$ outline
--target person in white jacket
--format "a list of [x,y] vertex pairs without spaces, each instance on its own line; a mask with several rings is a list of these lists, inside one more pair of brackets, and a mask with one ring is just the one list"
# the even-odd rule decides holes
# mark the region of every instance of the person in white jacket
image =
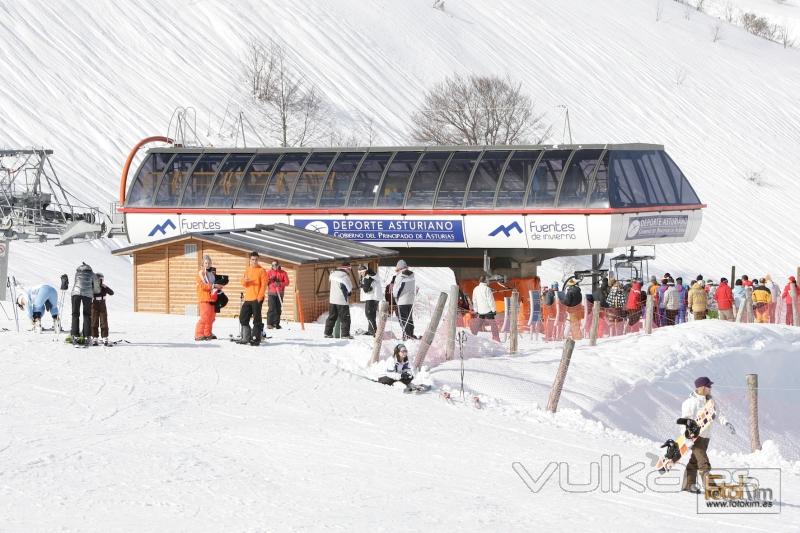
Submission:
[[675,325],[680,308],[682,293],[677,291],[674,281],[670,280],[667,284],[668,288],[663,295],[663,306],[665,311],[666,325]]
[[378,382],[390,386],[399,381],[406,385],[407,388],[411,386],[411,383],[414,378],[413,371],[408,358],[408,351],[405,345],[401,343],[396,345],[393,351],[393,357],[389,361],[389,366],[387,369],[387,375],[379,378]]
[[333,331],[337,318],[340,322],[341,332],[341,338],[353,339],[350,333],[350,322],[349,299],[353,290],[353,285],[350,274],[351,267],[349,262],[345,262],[337,269],[331,272],[329,276],[330,287],[329,290],[329,315],[326,319],[324,333],[324,338],[332,338]]
[[404,260],[399,260],[396,267],[396,274],[392,281],[392,296],[397,306],[398,314],[403,332],[403,340],[412,339],[419,339],[414,334],[413,312],[412,311],[416,295],[415,281],[413,272],[409,270]]
[[368,330],[363,334],[373,336],[376,334],[376,318],[379,302],[383,300],[384,294],[381,286],[379,276],[365,265],[359,266],[360,282],[360,299],[365,305],[365,314],[368,324]]
[[473,289],[472,296],[472,303],[473,309],[478,316],[479,321],[476,330],[481,331],[484,325],[484,321],[488,319],[490,326],[493,340],[500,341],[497,324],[495,319],[496,313],[496,304],[493,293],[487,283],[486,275],[479,278],[479,284]]
[[[701,479],[705,480],[705,475],[711,467],[707,454],[708,447],[715,423],[712,419],[702,430],[692,446],[691,457],[687,465],[683,481],[682,490],[697,493],[701,492],[696,481],[699,472]],[[703,376],[696,379],[694,383],[695,389],[683,403],[681,410],[681,416],[693,420],[711,398],[711,386],[713,382],[707,377]],[[721,412],[719,403],[715,401],[716,418],[731,434],[735,434],[735,428]]]

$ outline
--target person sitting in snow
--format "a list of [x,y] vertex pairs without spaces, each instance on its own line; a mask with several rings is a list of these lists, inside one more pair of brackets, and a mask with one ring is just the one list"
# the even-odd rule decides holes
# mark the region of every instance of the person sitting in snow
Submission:
[[[681,490],[699,494],[700,490],[696,482],[698,474],[705,482],[705,475],[711,467],[707,454],[710,439],[715,420],[719,420],[731,434],[735,436],[735,428],[721,412],[719,404],[715,400],[716,419],[712,419],[702,430],[692,446],[691,457],[687,465]],[[695,389],[682,404],[681,413],[682,418],[694,419],[711,398],[711,386],[713,382],[707,377],[703,376],[696,379],[694,383]]]
[[414,378],[413,372],[408,357],[408,351],[405,345],[401,343],[395,346],[393,353],[393,357],[387,370],[387,375],[379,378],[378,382],[390,386],[399,381],[406,385],[407,388],[411,386],[411,383]]
[[51,314],[53,321],[53,327],[56,332],[60,332],[60,325],[58,303],[58,296],[55,288],[46,284],[41,284],[22,292],[17,299],[17,306],[22,310],[27,312],[28,317],[35,328],[40,328],[42,316],[46,310]]

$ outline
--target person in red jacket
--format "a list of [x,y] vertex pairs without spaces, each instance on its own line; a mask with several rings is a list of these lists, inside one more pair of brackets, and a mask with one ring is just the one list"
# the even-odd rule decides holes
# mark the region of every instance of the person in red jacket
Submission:
[[786,325],[793,325],[793,316],[792,295],[792,291],[796,297],[797,305],[800,306],[800,290],[798,289],[798,285],[794,276],[790,276],[788,282],[784,288],[782,293],[782,297],[786,305]]
[[267,329],[281,329],[280,321],[285,288],[290,284],[287,273],[281,267],[277,260],[272,262],[271,267],[267,274],[268,284],[268,304]]
[[723,277],[720,282],[714,294],[714,299],[717,303],[717,307],[719,311],[719,319],[723,320],[732,321],[734,320],[733,304],[734,300],[732,290],[728,283],[727,279]]

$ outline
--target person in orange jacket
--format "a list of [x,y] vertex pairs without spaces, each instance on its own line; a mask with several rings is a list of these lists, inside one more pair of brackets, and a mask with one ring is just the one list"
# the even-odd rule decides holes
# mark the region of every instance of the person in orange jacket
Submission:
[[215,290],[222,287],[215,283],[215,274],[210,255],[205,255],[203,261],[203,267],[198,273],[196,280],[196,290],[199,319],[196,325],[195,332],[195,341],[201,341],[212,340],[218,338],[213,334],[212,329],[216,314],[215,311],[214,298]]
[[[267,283],[267,271],[259,265],[259,254],[253,250],[249,257],[249,264],[242,279],[242,286],[245,290],[244,299],[240,312],[241,337],[238,343],[256,345],[260,344],[263,327],[261,314]],[[250,321],[253,316],[253,326],[251,330]]]

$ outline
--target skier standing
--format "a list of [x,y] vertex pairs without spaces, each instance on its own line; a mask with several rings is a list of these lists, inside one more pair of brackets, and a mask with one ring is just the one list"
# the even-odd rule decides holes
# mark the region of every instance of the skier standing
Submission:
[[41,318],[45,311],[50,312],[53,320],[53,328],[56,332],[60,332],[60,326],[58,302],[58,295],[55,288],[46,284],[41,284],[22,292],[17,299],[17,305],[21,310],[25,310],[35,329],[41,329]]
[[782,292],[782,297],[786,305],[786,325],[793,325],[792,293],[795,295],[798,307],[800,304],[800,292],[795,276],[790,276],[787,283]]
[[[267,273],[259,264],[259,254],[254,251],[249,254],[249,265],[246,269],[242,281],[242,285],[245,290],[244,299],[240,312],[241,338],[238,343],[245,344],[259,345],[263,329],[262,318],[262,308],[265,295],[267,279]],[[253,326],[251,330],[250,323],[251,316],[253,320]]]
[[500,340],[497,324],[495,319],[496,313],[496,304],[492,290],[488,286],[486,282],[486,276],[480,276],[478,285],[473,289],[472,296],[472,302],[474,309],[478,316],[479,322],[478,330],[481,331],[485,320],[489,321],[493,341],[499,342]]
[[363,334],[374,336],[376,333],[376,317],[379,302],[383,299],[383,291],[380,285],[380,281],[374,272],[365,265],[361,265],[358,270],[361,277],[360,284],[360,299],[365,305],[365,314],[368,324],[367,331]]
[[281,267],[276,259],[271,265],[271,269],[267,272],[268,302],[267,329],[281,329],[280,321],[282,310],[282,305],[285,289],[290,283],[287,273]]
[[218,296],[215,290],[220,285],[215,285],[216,277],[215,270],[212,264],[212,260],[209,255],[205,255],[203,261],[203,267],[199,271],[196,280],[196,291],[198,311],[199,318],[195,330],[195,340],[199,341],[212,340],[217,338],[212,331],[214,321],[216,316],[214,299]]
[[104,283],[104,277],[102,273],[94,273],[93,299],[91,311],[92,319],[91,333],[93,340],[92,345],[98,345],[98,336],[102,336],[104,346],[110,346],[108,337],[109,332],[107,306],[105,300],[106,296],[114,294],[114,291]]
[[772,303],[772,294],[770,289],[766,284],[766,278],[761,278],[760,282],[754,289],[752,294],[753,304],[755,315],[755,321],[758,323],[769,323],[770,319],[770,307]]
[[[76,269],[71,296],[72,316],[71,328],[70,332],[73,344],[77,344],[79,335],[83,337],[86,344],[89,344],[89,339],[91,332],[91,309],[92,299],[94,295],[94,274],[90,266],[84,262]],[[79,325],[81,314],[83,319],[82,328],[79,329]]]
[[720,283],[715,292],[713,297],[717,304],[720,319],[728,321],[734,321],[733,306],[733,294],[727,279],[723,277],[720,281]]
[[324,330],[324,338],[333,338],[333,330],[338,317],[340,324],[341,338],[351,339],[353,338],[350,334],[350,320],[349,299],[353,290],[353,286],[350,275],[351,267],[350,262],[345,262],[337,269],[331,272],[329,276],[329,314],[326,320]]
[[[711,467],[708,459],[707,452],[714,424],[713,418],[702,429],[698,438],[694,441],[691,457],[687,465],[683,481],[682,490],[698,494],[700,490],[697,484],[698,472],[702,480],[705,481],[705,475]],[[706,376],[696,378],[694,383],[695,389],[683,403],[681,410],[681,416],[693,420],[711,398],[711,386],[713,382]],[[735,436],[735,428],[721,412],[719,404],[715,401],[715,407],[716,417],[731,434]]]
[[670,279],[666,282],[667,289],[663,294],[660,299],[663,305],[665,317],[663,325],[675,325],[677,316],[679,311],[680,301],[680,296],[675,287],[674,281]]
[[701,320],[706,318],[707,310],[707,295],[704,288],[704,284],[702,280],[694,282],[688,294],[688,309],[692,312],[694,320]]
[[398,314],[403,330],[403,340],[410,339],[419,339],[414,335],[413,306],[416,295],[415,279],[413,272],[409,270],[404,260],[399,260],[396,266],[397,273],[393,279],[392,294],[394,299],[397,304]]
[[771,293],[772,301],[769,305],[769,317],[770,323],[777,323],[777,307],[781,293],[780,288],[772,279],[771,274],[767,274],[764,279],[767,287]]

